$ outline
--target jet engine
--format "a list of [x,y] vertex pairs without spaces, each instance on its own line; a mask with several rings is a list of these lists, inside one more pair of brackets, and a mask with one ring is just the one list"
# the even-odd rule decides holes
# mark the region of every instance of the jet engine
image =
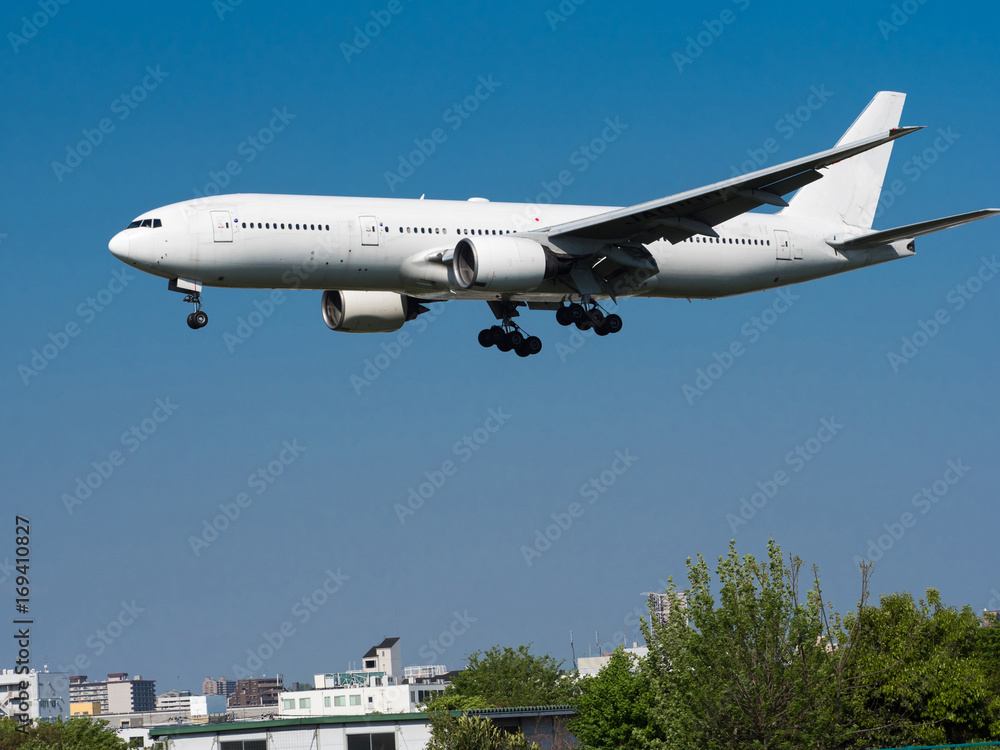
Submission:
[[535,287],[543,281],[556,275],[563,269],[550,249],[530,239],[507,236],[465,237],[457,243],[453,257],[453,269],[457,282],[462,289],[488,291],[520,291]]
[[384,333],[396,331],[407,321],[427,310],[414,299],[391,292],[365,291],[349,291],[329,290],[324,292],[322,299],[322,312],[325,323],[332,331],[355,333]]

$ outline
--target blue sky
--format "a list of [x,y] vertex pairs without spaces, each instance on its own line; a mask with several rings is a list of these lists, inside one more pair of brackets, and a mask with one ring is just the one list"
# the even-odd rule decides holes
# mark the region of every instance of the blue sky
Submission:
[[[740,552],[763,555],[768,537],[820,568],[827,596],[840,611],[853,607],[860,583],[854,560],[879,543],[874,593],[938,587],[949,604],[1000,607],[1000,575],[994,563],[999,405],[995,395],[1000,284],[992,280],[998,223],[987,221],[922,239],[915,258],[791,288],[781,304],[775,292],[714,301],[624,300],[622,334],[598,340],[575,335],[541,312],[523,320],[546,343],[542,355],[526,360],[480,349],[474,337],[492,319],[486,305],[451,303],[400,337],[335,335],[321,322],[319,292],[206,291],[207,329],[187,329],[188,307],[161,280],[131,272],[107,252],[107,241],[139,213],[207,191],[519,200],[535,198],[562,169],[573,172],[561,202],[625,206],[727,178],[775,138],[768,165],[830,148],[878,89],[908,92],[903,122],[929,128],[897,143],[888,174],[902,189],[876,220],[877,229],[1000,204],[997,7],[982,2],[960,14],[941,2],[767,5],[753,0],[640,7],[602,2],[342,3],[39,3],[4,4],[2,184],[0,230],[10,314],[3,328],[3,508],[32,519],[32,662],[95,676],[124,670],[157,679],[157,687],[199,690],[202,677],[249,672],[309,681],[313,673],[344,669],[384,636],[401,636],[405,663],[460,666],[475,649],[524,643],[569,661],[572,629],[578,655],[636,634],[634,613],[669,574],[683,580],[687,556],[718,557],[735,535]],[[401,184],[386,176],[438,126],[448,138]],[[622,134],[581,171],[578,152],[617,117]],[[483,79],[494,89],[453,129],[446,119]],[[0,571],[2,597],[13,606],[13,578]],[[421,488],[427,497],[412,514],[398,511]],[[736,341],[746,352],[730,363],[723,354]],[[10,527],[0,561],[15,557]],[[284,115],[281,132],[267,133],[277,110]]]

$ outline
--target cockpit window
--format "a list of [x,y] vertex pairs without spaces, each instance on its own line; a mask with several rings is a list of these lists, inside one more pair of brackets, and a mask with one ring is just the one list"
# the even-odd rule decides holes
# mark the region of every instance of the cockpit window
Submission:
[[136,220],[132,222],[128,225],[127,229],[137,228],[141,225],[141,221]]
[[162,227],[162,225],[161,220],[157,219],[153,219],[153,225],[152,223],[153,228],[158,228]]
[[128,225],[127,229],[140,228],[162,228],[162,223],[160,219],[146,219],[144,220],[135,220]]

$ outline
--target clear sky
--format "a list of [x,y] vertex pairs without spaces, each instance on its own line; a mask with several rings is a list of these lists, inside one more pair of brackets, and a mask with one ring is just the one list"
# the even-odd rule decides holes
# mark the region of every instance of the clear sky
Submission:
[[[858,594],[857,555],[878,556],[874,593],[937,587],[950,604],[1000,607],[1000,573],[995,562],[1000,281],[995,282],[998,218],[924,238],[911,259],[770,293],[713,301],[625,300],[622,333],[602,339],[580,337],[542,312],[521,319],[546,345],[541,355],[525,360],[478,347],[475,334],[493,320],[485,304],[450,303],[404,338],[334,334],[321,321],[319,291],[290,292],[275,305],[267,291],[205,290],[209,327],[193,332],[184,323],[189,307],[160,280],[131,271],[107,252],[108,239],[142,211],[212,191],[532,200],[564,169],[574,175],[560,202],[626,206],[727,178],[750,162],[773,164],[829,148],[879,89],[908,92],[902,123],[929,127],[897,143],[887,177],[900,188],[875,222],[878,229],[999,204],[999,9],[994,3],[874,2],[771,4],[748,0],[670,4],[550,1],[275,3],[202,0],[144,4],[17,0],[3,4],[0,248],[10,309],[2,330],[3,539],[0,562],[14,562],[14,514],[31,518],[32,662],[97,677],[122,670],[157,679],[157,689],[199,689],[204,676],[283,673],[288,682],[346,668],[385,636],[401,636],[405,664],[462,665],[468,653],[495,645],[528,643],[569,662],[571,629],[578,654],[638,637],[634,612],[699,551],[713,562],[735,536],[740,551],[763,555],[768,537],[820,568],[828,598],[843,612]],[[437,127],[448,137],[402,181],[390,176]],[[609,119],[621,130],[592,160],[579,151],[604,132]],[[2,611],[14,614],[15,579],[0,571]],[[12,667],[14,644],[6,640],[0,662]],[[745,353],[731,362],[723,355],[736,341]]]

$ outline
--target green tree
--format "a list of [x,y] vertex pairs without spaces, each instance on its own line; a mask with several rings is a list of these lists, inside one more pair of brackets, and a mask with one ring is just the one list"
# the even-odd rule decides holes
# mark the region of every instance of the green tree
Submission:
[[612,654],[610,662],[595,676],[580,679],[581,694],[572,702],[578,717],[569,723],[568,728],[589,750],[637,750],[648,747],[651,740],[660,736],[650,720],[653,698],[653,694],[648,673],[642,660],[626,652],[620,645]]
[[60,750],[125,750],[128,744],[113,730],[107,728],[107,722],[89,717],[74,717],[65,721],[61,719],[51,722],[38,722],[30,727],[24,732],[18,731],[18,723],[10,719],[0,720],[0,750],[46,750],[53,748]]
[[667,592],[671,615],[666,623],[642,623],[650,651],[647,663],[655,695],[650,715],[662,739],[653,746],[668,748],[747,748],[840,747],[849,735],[843,724],[844,704],[837,698],[844,665],[830,646],[837,621],[829,619],[816,576],[813,587],[802,596],[799,584],[800,559],[791,558],[787,565],[777,544],[770,540],[767,560],[759,563],[751,554],[740,559],[732,542],[727,556],[720,558],[717,573],[720,584],[718,606],[711,589],[711,574],[703,558],[688,562],[689,591],[681,595],[671,581]]
[[464,715],[456,718],[449,712],[442,712],[431,716],[432,733],[430,741],[426,746],[427,750],[539,750],[538,745],[530,741],[520,732],[508,733],[495,726],[492,721],[485,717]]
[[[446,702],[461,699],[480,698],[489,707],[540,706],[568,704],[577,692],[575,675],[562,670],[562,661],[558,662],[549,655],[537,656],[530,654],[530,645],[515,648],[495,646],[484,652],[478,651],[470,655],[465,669],[457,674],[443,696],[430,702],[428,706],[431,710],[454,704]],[[468,704],[455,706],[459,708],[470,708]]]
[[855,653],[854,676],[859,686],[850,695],[858,727],[858,746],[963,743],[1000,738],[1000,707],[992,650],[997,635],[982,627],[976,615],[968,605],[961,610],[943,605],[938,591],[928,588],[925,599],[915,602],[910,594],[882,595],[878,606],[865,607],[844,619],[847,624],[861,623],[852,646]]

